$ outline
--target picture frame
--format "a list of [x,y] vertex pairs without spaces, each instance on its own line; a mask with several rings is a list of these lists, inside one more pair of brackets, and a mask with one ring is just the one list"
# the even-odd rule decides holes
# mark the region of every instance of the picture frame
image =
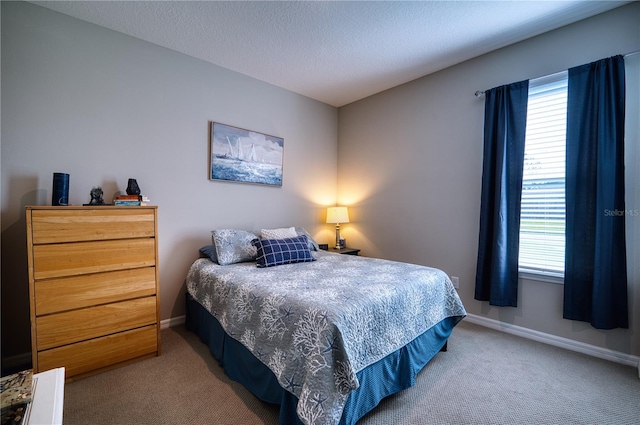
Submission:
[[210,180],[217,180],[278,186],[282,187],[284,139],[279,137],[269,135],[216,122],[210,122],[210,159],[209,176]]

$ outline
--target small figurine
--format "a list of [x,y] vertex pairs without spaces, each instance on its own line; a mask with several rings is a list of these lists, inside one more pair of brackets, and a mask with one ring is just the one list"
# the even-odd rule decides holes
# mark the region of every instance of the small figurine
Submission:
[[90,205],[105,205],[105,203],[103,199],[103,191],[101,187],[93,187],[90,193],[91,199],[89,206]]
[[136,180],[137,179],[129,178],[128,181],[128,185],[126,191],[127,195],[140,195],[141,191]]

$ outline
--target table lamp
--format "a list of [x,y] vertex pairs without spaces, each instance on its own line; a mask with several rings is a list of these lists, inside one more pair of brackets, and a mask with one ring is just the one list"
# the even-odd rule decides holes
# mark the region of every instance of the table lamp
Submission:
[[327,216],[326,223],[334,224],[335,222],[336,228],[336,237],[335,248],[340,250],[340,223],[348,223],[349,221],[348,211],[347,207],[327,207]]

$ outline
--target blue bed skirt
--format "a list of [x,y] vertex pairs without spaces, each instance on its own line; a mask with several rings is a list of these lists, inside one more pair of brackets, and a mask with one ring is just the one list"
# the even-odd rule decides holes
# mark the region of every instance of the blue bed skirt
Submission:
[[[375,408],[383,398],[414,385],[417,374],[445,345],[454,327],[463,317],[458,316],[446,318],[403,347],[357,373],[360,387],[349,395],[339,425],[353,425],[368,412]],[[203,343],[207,344],[211,352],[230,379],[239,382],[260,399],[280,406],[279,420],[282,425],[303,425],[296,413],[297,397],[280,386],[273,372],[239,342],[227,335],[217,319],[187,293],[186,298],[186,328],[197,334]]]

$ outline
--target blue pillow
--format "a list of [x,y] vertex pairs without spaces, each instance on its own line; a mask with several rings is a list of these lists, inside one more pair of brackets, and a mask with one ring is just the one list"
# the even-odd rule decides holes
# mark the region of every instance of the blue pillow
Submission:
[[257,267],[262,268],[285,264],[290,264],[294,263],[315,261],[309,249],[309,241],[305,235],[301,235],[293,238],[277,239],[255,239],[250,243],[257,248]]
[[216,252],[215,247],[214,245],[206,245],[199,249],[200,254],[203,256],[208,258],[213,262],[217,263],[218,261]]

